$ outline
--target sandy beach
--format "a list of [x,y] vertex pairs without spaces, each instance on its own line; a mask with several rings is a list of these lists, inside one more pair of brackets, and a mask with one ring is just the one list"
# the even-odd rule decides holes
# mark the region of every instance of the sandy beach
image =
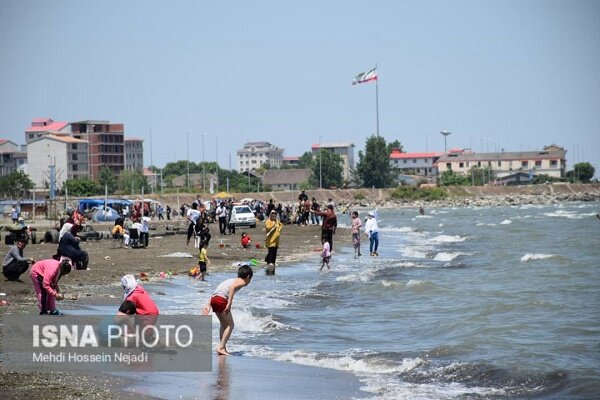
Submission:
[[[58,306],[66,311],[99,304],[119,306],[122,293],[119,282],[124,274],[132,273],[139,278],[142,273],[150,279],[145,285],[153,295],[160,295],[160,286],[169,282],[159,277],[160,272],[170,272],[174,275],[187,275],[187,271],[197,264],[197,254],[192,244],[186,247],[185,221],[153,221],[149,247],[144,249],[113,248],[112,239],[90,240],[81,243],[90,256],[89,271],[74,271],[60,281],[61,292],[77,300],[64,300]],[[115,399],[149,397],[145,390],[124,391],[126,387],[135,387],[135,380],[125,376],[75,374],[58,372],[42,373],[17,373],[0,370],[0,389],[7,398],[15,399],[60,397],[65,399],[86,398]],[[227,362],[228,377],[233,383],[229,385],[229,395],[233,398],[248,387],[260,389],[261,393],[278,393],[282,387],[288,387],[288,376],[303,376],[296,384],[312,387],[315,395],[326,386],[327,380],[340,379],[340,386],[347,386],[355,392],[357,381],[351,375],[333,371],[324,372],[317,368],[304,367],[264,360],[235,357]],[[264,273],[264,228],[260,223],[257,228],[243,230],[251,236],[254,244],[259,243],[261,248],[243,249],[240,244],[241,228],[233,235],[219,236],[217,225],[211,225],[212,240],[209,248],[210,272],[237,270],[235,263],[255,259],[261,262],[254,269],[256,274]],[[283,228],[278,257],[279,269],[305,257],[313,257],[320,249],[320,226],[304,226],[288,225]],[[0,308],[0,315],[14,313],[35,315],[37,311],[35,295],[27,272],[21,276],[22,282],[11,282],[0,280],[1,299],[5,302]],[[204,394],[197,398],[229,398],[215,382],[223,371],[216,359],[213,363],[213,373],[203,373],[201,381],[207,383],[199,389]],[[24,254],[37,260],[51,257],[57,248],[55,243],[28,244]],[[349,245],[351,237],[347,229],[339,228],[334,238],[338,245]],[[97,232],[108,232],[111,224],[91,224]],[[38,223],[40,235],[50,221]],[[191,391],[183,398],[196,398],[198,392]],[[279,398],[297,398],[290,390],[287,395]],[[261,383],[259,376],[270,376],[267,382]],[[338,218],[343,220],[347,216],[339,212]],[[333,393],[326,398],[336,398]],[[3,245],[6,252],[10,246]],[[283,376],[282,371],[290,372]]]

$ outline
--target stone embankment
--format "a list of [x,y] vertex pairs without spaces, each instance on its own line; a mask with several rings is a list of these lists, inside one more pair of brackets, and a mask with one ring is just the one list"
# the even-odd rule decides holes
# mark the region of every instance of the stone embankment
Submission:
[[[533,205],[554,204],[577,201],[600,201],[600,184],[550,184],[546,185],[537,185],[502,187],[483,186],[467,187],[444,187],[447,196],[444,200],[429,201],[396,199],[392,198],[393,189],[328,189],[306,190],[309,198],[314,197],[321,204],[326,204],[328,199],[332,199],[339,208],[356,207],[417,207],[421,206],[434,207],[490,206],[511,205]],[[230,194],[237,200],[249,198],[266,201],[272,198],[275,203],[292,204],[297,203],[298,191],[283,191],[279,192],[237,193]],[[195,200],[196,196],[191,194],[183,195],[166,194],[162,196],[153,196],[164,204],[169,204],[173,207],[186,202],[190,203]],[[207,199],[211,196],[201,196]]]

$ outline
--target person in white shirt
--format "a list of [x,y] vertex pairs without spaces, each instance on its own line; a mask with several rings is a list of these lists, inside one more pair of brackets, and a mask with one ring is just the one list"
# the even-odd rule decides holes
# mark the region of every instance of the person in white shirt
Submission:
[[216,215],[219,221],[219,226],[220,234],[222,235],[226,235],[227,222],[228,216],[228,211],[226,205],[224,201],[222,201],[219,206],[219,207],[216,208]]
[[368,214],[368,218],[365,224],[365,232],[370,242],[370,256],[378,256],[378,251],[377,253],[379,243],[378,232],[378,226],[376,216],[376,212],[371,210]]
[[192,236],[196,225],[201,214],[202,213],[198,210],[198,206],[197,202],[193,202],[191,208],[187,210],[186,217],[186,218],[190,223],[188,227],[186,246],[189,245],[190,240]]
[[139,229],[140,237],[140,241],[145,249],[148,245],[149,241],[149,225],[151,220],[149,216],[147,211],[144,211],[144,215],[141,220],[141,225]]

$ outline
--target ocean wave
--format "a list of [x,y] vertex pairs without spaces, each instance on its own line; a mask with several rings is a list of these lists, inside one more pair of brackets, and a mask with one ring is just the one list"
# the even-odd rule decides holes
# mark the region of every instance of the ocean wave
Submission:
[[459,252],[449,253],[445,252],[441,252],[437,254],[436,255],[433,259],[436,261],[446,262],[451,261],[458,257],[462,255],[464,255],[464,253]]
[[597,213],[577,213],[573,211],[563,210],[558,210],[555,212],[545,213],[542,215],[549,217],[561,218],[574,219],[582,219],[597,215],[595,214]]
[[418,250],[411,247],[405,247],[400,249],[397,251],[401,252],[404,257],[411,258],[418,258],[422,259],[427,258],[427,253]]
[[[299,328],[284,324],[273,319],[272,315],[258,316],[253,315],[248,309],[237,309],[235,312],[235,316],[236,330],[248,333],[266,333],[284,330],[299,330]],[[216,314],[213,319],[213,323],[215,323]],[[218,324],[218,318],[216,322]]]
[[439,243],[447,243],[462,242],[466,240],[467,239],[466,237],[462,237],[458,235],[439,235],[429,239],[430,242]]
[[503,225],[511,224],[512,222],[512,220],[508,219],[503,220],[500,224]]
[[381,232],[400,233],[411,233],[416,231],[416,229],[412,227],[379,227],[379,231]]
[[484,223],[480,222],[476,224],[477,227],[482,226],[488,226],[492,227],[497,225],[494,223]]
[[523,257],[522,256],[520,261],[523,262],[529,262],[527,261],[546,259],[555,257],[558,255],[552,254],[531,253],[527,253]]

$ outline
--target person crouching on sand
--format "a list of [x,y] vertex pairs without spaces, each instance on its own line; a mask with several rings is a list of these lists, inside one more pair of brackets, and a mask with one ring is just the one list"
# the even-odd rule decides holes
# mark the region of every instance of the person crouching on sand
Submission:
[[212,295],[208,304],[203,311],[203,315],[208,315],[211,308],[217,316],[220,322],[220,342],[216,350],[219,355],[230,355],[226,347],[228,341],[234,329],[234,323],[231,310],[235,293],[250,283],[253,276],[253,271],[251,267],[247,266],[241,266],[238,270],[237,278],[231,278],[224,281],[219,284]]
[[71,262],[67,259],[63,259],[59,261],[54,259],[45,259],[37,262],[33,265],[31,270],[30,275],[37,298],[40,315],[62,315],[56,308],[55,301],[64,299],[64,297],[60,292],[58,285],[59,280],[64,276],[70,273],[72,268]]
[[155,303],[150,296],[141,285],[139,285],[134,276],[129,274],[122,277],[121,282],[124,293],[124,301],[128,300],[134,303],[136,307],[136,313],[139,315],[159,315],[159,310]]
[[241,243],[242,247],[246,250],[250,247],[251,241],[251,237],[244,232],[241,235]]

